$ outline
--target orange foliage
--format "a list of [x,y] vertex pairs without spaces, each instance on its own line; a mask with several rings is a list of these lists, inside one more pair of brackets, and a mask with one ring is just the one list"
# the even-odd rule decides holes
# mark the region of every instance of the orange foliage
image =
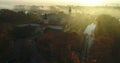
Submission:
[[[42,45],[44,43],[48,43],[51,54],[52,55],[56,55],[52,58],[54,59],[53,60],[58,62],[59,63],[61,61],[65,63],[67,63],[72,62],[68,60],[74,60],[75,62],[76,58],[78,59],[77,56],[76,55],[72,55],[72,49],[74,49],[75,51],[75,47],[77,51],[78,49],[79,51],[80,45],[81,41],[80,43],[80,37],[75,33],[60,32],[54,31],[50,31],[46,33],[42,36],[37,39],[37,43],[38,45]],[[59,58],[59,60],[57,60],[55,59],[57,58]],[[46,46],[42,46],[45,48],[46,48]],[[78,61],[80,60],[78,60],[76,60]],[[56,57],[56,58],[55,58],[54,57]],[[72,59],[73,58],[75,59]]]
[[[96,59],[97,63],[100,63],[98,62],[104,59],[108,59],[110,58],[112,54],[112,50],[115,42],[113,37],[109,35],[102,35],[98,37],[97,37],[94,44],[93,45],[90,50],[89,57],[89,59]],[[107,58],[106,57],[107,55]]]

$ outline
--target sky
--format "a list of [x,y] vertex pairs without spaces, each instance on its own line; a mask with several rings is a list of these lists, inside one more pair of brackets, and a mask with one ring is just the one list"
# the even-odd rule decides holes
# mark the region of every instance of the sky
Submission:
[[15,5],[70,5],[68,4],[73,5],[85,5],[98,4],[99,1],[99,4],[120,4],[120,0],[0,0],[0,8],[10,8]]

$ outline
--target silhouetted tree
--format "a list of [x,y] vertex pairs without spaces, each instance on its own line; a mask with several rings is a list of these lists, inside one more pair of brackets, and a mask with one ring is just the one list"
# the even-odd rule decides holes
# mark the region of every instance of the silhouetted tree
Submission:
[[120,38],[120,32],[119,28],[120,26],[118,22],[119,22],[116,18],[109,15],[101,15],[97,17],[96,22],[97,20],[97,25],[95,31],[95,39],[96,37],[94,44],[91,48],[90,52],[89,56],[90,55],[89,57],[96,60],[96,63],[119,63],[119,55],[120,53],[117,52],[120,51],[119,46],[120,46],[119,43],[120,40],[117,38]]

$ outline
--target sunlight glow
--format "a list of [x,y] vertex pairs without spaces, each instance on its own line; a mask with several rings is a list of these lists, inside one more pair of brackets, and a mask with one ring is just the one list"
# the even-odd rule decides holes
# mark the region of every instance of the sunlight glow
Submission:
[[87,6],[95,6],[99,5],[104,4],[104,0],[72,0],[75,1],[78,3],[79,1],[79,4]]
[[82,3],[89,6],[93,6],[100,5],[102,2],[102,0],[83,0]]

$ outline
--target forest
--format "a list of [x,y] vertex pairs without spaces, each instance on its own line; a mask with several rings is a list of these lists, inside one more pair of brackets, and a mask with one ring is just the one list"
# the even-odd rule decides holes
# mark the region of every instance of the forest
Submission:
[[[39,8],[34,6],[34,7],[30,8],[33,10],[25,10],[17,8],[13,10],[7,9],[0,9],[0,63],[120,63],[120,17],[119,13],[120,9],[115,7],[106,7],[96,7],[92,8],[84,7],[69,7],[71,6],[65,7],[60,6],[56,7],[49,7],[52,8],[48,10],[44,9],[36,9]],[[94,30],[88,30],[88,32],[90,31],[91,32],[90,36],[88,33],[84,33],[85,31],[93,22],[95,26]],[[88,43],[92,44],[91,47]]]

